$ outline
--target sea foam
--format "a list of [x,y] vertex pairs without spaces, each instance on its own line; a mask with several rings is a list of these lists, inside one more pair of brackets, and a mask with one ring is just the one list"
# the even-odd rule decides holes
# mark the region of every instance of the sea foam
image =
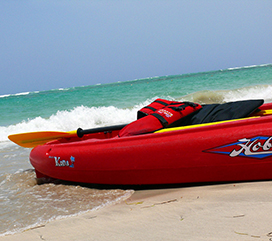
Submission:
[[33,119],[23,121],[14,125],[11,125],[6,127],[0,126],[0,148],[4,146],[9,143],[8,135],[20,133],[40,131],[71,131],[76,129],[80,127],[84,129],[94,128],[104,126],[123,124],[129,123],[135,120],[136,118],[137,111],[140,106],[136,106],[131,108],[127,108],[123,109],[112,106],[106,107],[93,107],[79,106],[69,111],[59,111],[48,118],[43,118],[39,116]]

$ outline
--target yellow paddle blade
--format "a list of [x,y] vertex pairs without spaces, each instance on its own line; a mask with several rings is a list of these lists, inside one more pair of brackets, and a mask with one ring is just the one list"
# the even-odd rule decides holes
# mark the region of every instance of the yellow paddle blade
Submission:
[[68,137],[77,136],[77,130],[73,131],[67,132],[49,131],[33,132],[9,135],[8,138],[15,143],[20,146],[28,148],[32,148],[39,145],[42,145],[50,141],[55,140],[62,138]]

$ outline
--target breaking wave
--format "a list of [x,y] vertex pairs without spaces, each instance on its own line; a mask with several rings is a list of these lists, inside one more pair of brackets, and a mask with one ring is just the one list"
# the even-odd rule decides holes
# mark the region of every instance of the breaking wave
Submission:
[[[131,107],[123,108],[119,108],[112,106],[92,107],[80,106],[76,107],[71,110],[59,111],[48,118],[43,118],[39,116],[33,119],[23,121],[14,125],[6,126],[0,126],[0,148],[1,150],[1,145],[9,143],[8,135],[12,134],[37,131],[71,131],[80,128],[86,129],[114,125],[129,123],[136,120],[137,112],[140,108],[148,104],[158,97],[156,96],[153,98],[148,99],[144,102]],[[256,85],[230,90],[220,90],[216,91],[206,90],[199,91],[176,99],[177,100],[184,100],[191,101],[202,104],[221,103],[250,99],[263,99],[267,102],[272,102],[272,85]],[[175,99],[168,95],[167,99]]]
[[215,91],[205,90],[193,93],[188,95],[183,98],[187,100],[188,100],[202,104],[221,103],[251,99],[264,99],[266,103],[271,102],[272,102],[272,85],[254,85],[256,86],[251,86],[230,90],[221,90]]

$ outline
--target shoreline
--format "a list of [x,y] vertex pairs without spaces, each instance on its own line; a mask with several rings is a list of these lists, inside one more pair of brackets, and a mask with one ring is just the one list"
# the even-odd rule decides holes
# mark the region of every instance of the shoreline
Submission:
[[210,240],[271,240],[272,236],[272,181],[267,181],[263,182],[254,182],[219,184],[215,185],[181,187],[164,189],[142,190],[136,190],[132,196],[125,201],[117,204],[76,216],[50,222],[45,225],[28,230],[22,233],[0,237],[0,241],[5,240],[19,241],[40,240],[115,240]]

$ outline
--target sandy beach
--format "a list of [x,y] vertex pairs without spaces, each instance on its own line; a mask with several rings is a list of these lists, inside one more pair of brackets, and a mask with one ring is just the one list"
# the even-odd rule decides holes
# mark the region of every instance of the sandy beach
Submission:
[[116,205],[89,212],[80,216],[68,218],[51,222],[43,226],[32,229],[18,234],[1,237],[0,240],[16,240],[20,241],[39,240],[64,240],[68,241],[73,240],[268,240],[272,240],[272,182],[262,182],[234,183],[200,186],[195,186],[176,188],[145,190],[135,191],[133,195],[127,200]]

